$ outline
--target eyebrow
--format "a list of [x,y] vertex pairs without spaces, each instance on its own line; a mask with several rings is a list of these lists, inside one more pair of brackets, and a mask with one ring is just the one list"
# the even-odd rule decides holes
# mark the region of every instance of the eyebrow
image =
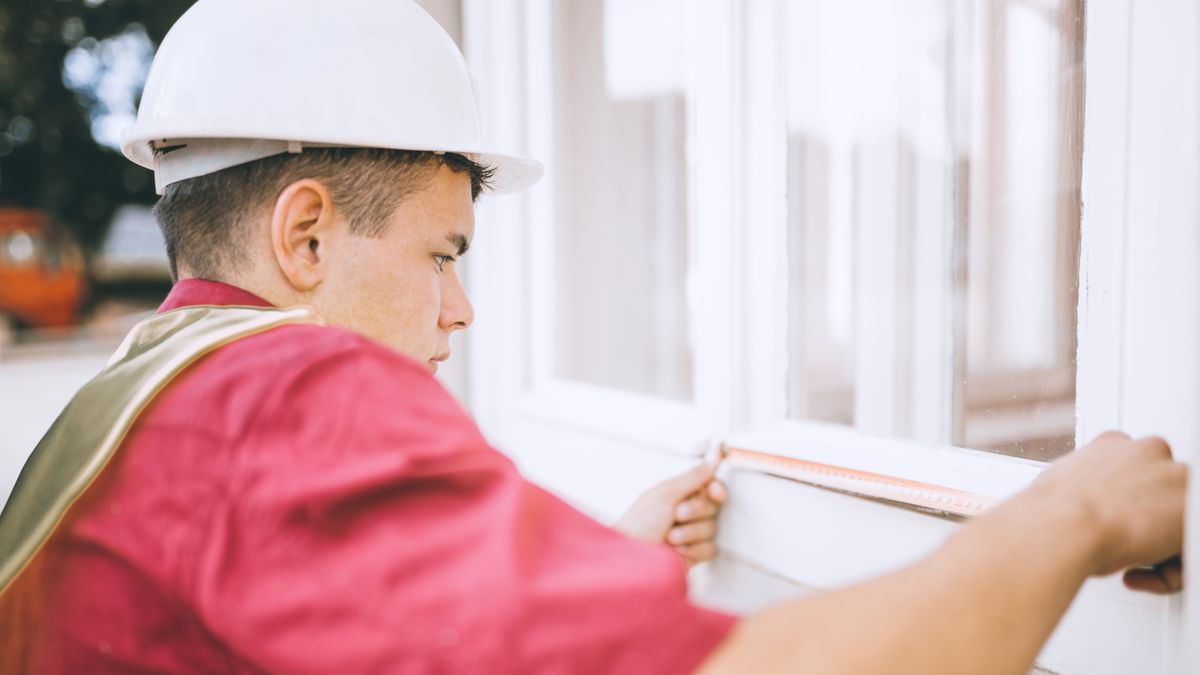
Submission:
[[470,244],[465,235],[458,233],[451,233],[453,234],[448,234],[446,238],[449,242],[457,247],[457,256],[462,256],[469,250]]

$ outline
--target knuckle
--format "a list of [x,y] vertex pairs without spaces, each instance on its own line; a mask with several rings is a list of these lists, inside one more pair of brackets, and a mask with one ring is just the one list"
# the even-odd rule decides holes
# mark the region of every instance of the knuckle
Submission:
[[1171,456],[1171,449],[1164,437],[1153,435],[1140,439],[1137,443],[1138,446],[1156,455],[1160,455]]
[[1170,478],[1174,481],[1184,485],[1189,481],[1190,473],[1190,469],[1189,465],[1179,462],[1174,462],[1170,469]]
[[702,499],[691,499],[678,505],[675,511],[676,522],[685,523],[712,516],[713,512],[710,501]]
[[1100,434],[1096,439],[1096,441],[1104,442],[1125,441],[1131,440],[1130,436],[1124,432],[1117,430],[1109,430]]

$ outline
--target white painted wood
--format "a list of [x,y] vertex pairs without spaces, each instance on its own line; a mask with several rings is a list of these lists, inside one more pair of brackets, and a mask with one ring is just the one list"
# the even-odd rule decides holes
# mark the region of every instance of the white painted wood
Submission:
[[[902,426],[897,432],[905,437],[929,445],[949,445],[952,439],[955,352],[953,316],[956,279],[953,251],[955,190],[955,163],[959,158],[955,133],[957,121],[949,113],[967,111],[958,98],[966,98],[964,59],[953,51],[951,57],[960,70],[946,77],[926,59],[919,58],[925,47],[915,36],[953,32],[963,15],[961,3],[948,19],[942,12],[944,4],[924,1],[914,6],[922,13],[918,29],[900,37],[913,67],[908,79],[912,92],[901,109],[901,120],[912,142],[911,156],[903,158],[911,178],[900,186],[901,198],[899,243],[902,260],[909,260],[911,267],[900,275],[898,288],[909,296],[901,311],[910,318],[904,329],[898,368],[909,388],[902,388],[898,396]],[[965,40],[957,40],[952,47],[961,53]]]
[[526,308],[529,326],[529,366],[532,380],[535,386],[552,378],[555,362],[556,290],[560,285],[554,277],[556,253],[555,203],[557,180],[557,155],[555,143],[556,113],[554,88],[555,48],[555,21],[551,0],[526,0],[523,33],[526,53],[524,77],[527,96],[522,106],[527,117],[526,131],[531,154],[545,164],[545,175],[538,185],[530,191],[528,217],[529,240],[523,243],[528,248],[530,265],[524,272],[529,278],[527,305],[514,307],[513,311],[520,312]]
[[732,103],[740,96],[734,74],[742,59],[735,47],[734,34],[740,30],[740,17],[732,0],[703,0],[681,18],[687,26],[687,87],[689,94],[687,145],[692,258],[687,281],[691,344],[694,350],[695,402],[707,420],[712,433],[726,435],[732,428],[733,403],[743,389],[742,377],[735,370],[735,298],[741,298],[741,281],[735,274],[735,266],[744,243],[736,217],[737,204],[741,198],[737,159],[741,138],[737,124],[741,108]]
[[795,583],[733,553],[721,551],[715,559],[707,563],[693,567],[689,575],[689,589],[691,597],[699,604],[722,611],[743,615],[760,611],[783,601],[799,599],[818,591]]
[[1118,575],[1106,578],[1089,580],[1078,595],[1064,619],[1036,661],[1040,666],[1060,675],[1113,675],[1170,673],[1175,671],[1164,670],[1162,660],[1162,641],[1164,609],[1168,601],[1158,596],[1132,593],[1124,588]]
[[1195,376],[1200,355],[1200,315],[1182,308],[1194,308],[1200,300],[1200,266],[1196,255],[1200,245],[1200,157],[1197,152],[1200,120],[1200,46],[1200,11],[1193,2],[1138,3],[1134,8],[1129,99],[1129,149],[1126,199],[1129,217],[1125,239],[1125,295],[1121,399],[1122,426],[1131,433],[1162,435],[1187,454],[1199,441],[1200,390]]
[[[521,272],[525,267],[524,244],[528,194],[484,197],[476,209],[477,227],[471,253],[464,259],[469,293],[475,309],[475,319],[467,355],[472,364],[467,388],[472,412],[485,429],[498,427],[507,416],[506,410],[516,398],[527,378],[525,323],[516,319],[523,290]],[[477,80],[484,139],[519,153],[523,147],[526,124],[522,103],[526,77],[519,46],[521,3],[517,0],[463,0],[463,49]]]
[[[1121,426],[1121,377],[1125,263],[1127,154],[1129,141],[1128,114],[1131,3],[1124,0],[1090,5],[1087,11],[1085,129],[1083,149],[1081,241],[1076,409],[1076,443],[1080,446],[1104,430]],[[1140,606],[1134,617],[1120,608],[1123,592],[1109,581],[1110,602],[1093,596],[1094,581],[1082,593],[1040,657],[1042,663],[1060,672],[1122,672],[1118,666],[1123,664],[1127,672],[1162,672],[1156,667],[1146,670],[1148,660],[1157,660],[1161,636],[1152,634],[1161,621],[1161,606]],[[1095,642],[1112,646],[1117,639],[1121,648],[1093,650]],[[1124,664],[1111,663],[1110,658],[1124,660]]]
[[[1127,222],[1125,256],[1121,426],[1134,435],[1155,434],[1168,439],[1180,459],[1196,463],[1200,432],[1200,379],[1200,312],[1200,204],[1200,52],[1200,6],[1185,0],[1167,0],[1156,3],[1133,3],[1131,20],[1127,177]],[[1190,641],[1177,631],[1182,625],[1182,604],[1176,598],[1165,612],[1164,672],[1184,672],[1184,651]]]
[[720,547],[797,583],[814,588],[830,590],[880,575],[916,561],[936,549],[957,527],[954,522],[816,488],[755,472],[722,470],[733,497],[720,516],[718,542]]
[[953,406],[954,352],[954,335],[951,314],[953,309],[954,275],[946,263],[951,260],[952,223],[950,190],[945,189],[949,167],[934,160],[918,156],[915,170],[917,187],[910,196],[913,201],[913,227],[911,245],[911,304],[907,309],[911,319],[907,343],[909,351],[901,353],[898,365],[910,386],[898,393],[903,427],[898,430],[901,435],[926,444],[945,445],[951,442]]
[[740,161],[744,199],[741,220],[745,241],[742,251],[746,296],[739,299],[735,320],[743,327],[739,343],[746,365],[744,400],[733,402],[740,409],[736,424],[752,427],[788,416],[788,345],[789,301],[787,173],[788,151],[786,112],[786,88],[782,35],[787,20],[783,15],[786,8],[771,2],[743,3],[747,39],[743,40],[745,67],[740,74],[744,96],[744,142]]
[[661,398],[564,380],[554,380],[543,383],[522,399],[517,411],[525,419],[559,427],[565,427],[604,437],[623,440],[641,447],[686,456],[699,456],[716,446],[716,434],[708,417],[700,413],[695,406]]
[[1093,5],[1088,8],[1085,62],[1087,69],[1082,185],[1082,223],[1079,302],[1079,341],[1077,371],[1077,447],[1106,430],[1120,426],[1122,340],[1124,257],[1127,216],[1126,199],[1126,162],[1128,150],[1130,1],[1123,0]]
[[499,447],[516,462],[523,474],[604,522],[612,522],[624,512],[639,494],[654,484],[697,465],[702,459],[642,448],[625,440],[610,438],[567,426],[555,426],[516,417],[507,425]]

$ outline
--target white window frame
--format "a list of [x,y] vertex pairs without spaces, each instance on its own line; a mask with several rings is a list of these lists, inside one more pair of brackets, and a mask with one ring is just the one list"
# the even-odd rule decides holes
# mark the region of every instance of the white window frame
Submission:
[[[470,343],[470,404],[488,435],[517,460],[526,474],[600,517],[613,518],[648,484],[678,470],[720,442],[1000,497],[1012,494],[1034,480],[1044,464],[947,446],[938,431],[951,411],[940,404],[926,412],[922,442],[870,436],[856,430],[786,419],[787,334],[786,145],[778,4],[748,0],[699,0],[682,19],[692,45],[687,82],[690,340],[695,354],[694,402],[683,403],[556,379],[549,368],[553,336],[553,166],[549,28],[550,0],[464,0],[464,44],[479,81],[486,137],[547,162],[547,179],[525,195],[484,200],[469,266],[477,320]],[[1076,434],[1079,444],[1108,428],[1164,435],[1189,462],[1200,438],[1195,412],[1200,402],[1200,203],[1200,142],[1195,120],[1200,118],[1200,10],[1187,0],[1140,3],[1118,0],[1087,6],[1086,86]],[[808,588],[828,589],[881,573],[926,555],[957,529],[956,522],[751,472],[726,472],[734,497],[722,518],[720,544],[736,565],[763,569]],[[1089,582],[1038,662],[1056,673],[1183,672],[1182,601],[1131,594],[1111,578]],[[931,375],[921,387],[943,402],[953,366],[936,348],[926,357]],[[1199,536],[1191,538],[1192,561],[1200,560]],[[872,320],[886,319],[891,313],[875,305]]]

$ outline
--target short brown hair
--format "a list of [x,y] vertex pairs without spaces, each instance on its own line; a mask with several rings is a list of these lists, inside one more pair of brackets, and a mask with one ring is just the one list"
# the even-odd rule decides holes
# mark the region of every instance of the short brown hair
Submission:
[[352,230],[365,236],[381,236],[389,216],[404,197],[426,186],[441,165],[471,177],[472,200],[489,187],[495,169],[480,164],[461,154],[362,148],[311,148],[297,154],[280,154],[168,185],[153,211],[163,233],[173,280],[178,278],[178,262],[183,261],[194,276],[218,281],[224,273],[245,260],[247,223],[270,205],[286,186],[305,177],[320,180],[329,188],[334,203],[347,215]]

